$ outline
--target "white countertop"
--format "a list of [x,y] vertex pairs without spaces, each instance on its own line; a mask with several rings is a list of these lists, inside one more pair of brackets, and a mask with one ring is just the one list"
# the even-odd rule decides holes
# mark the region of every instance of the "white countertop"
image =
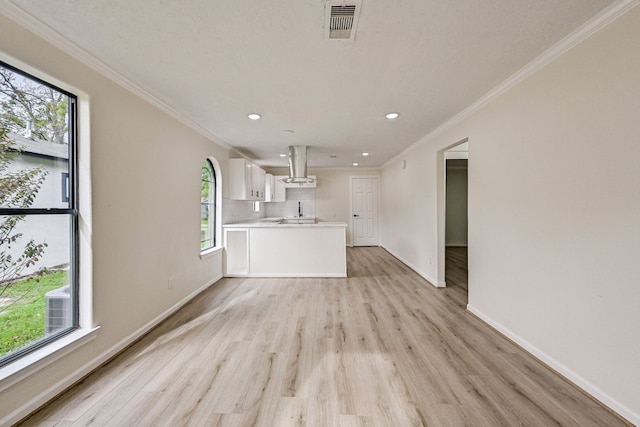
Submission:
[[[328,222],[306,223],[299,224],[295,223],[291,224],[281,224],[278,222],[284,218],[262,218],[260,219],[240,222],[236,223],[224,224],[223,228],[262,228],[267,227],[280,228],[303,227],[347,227],[347,223],[337,222]],[[302,217],[303,220],[310,219]],[[294,218],[285,218],[289,220]]]

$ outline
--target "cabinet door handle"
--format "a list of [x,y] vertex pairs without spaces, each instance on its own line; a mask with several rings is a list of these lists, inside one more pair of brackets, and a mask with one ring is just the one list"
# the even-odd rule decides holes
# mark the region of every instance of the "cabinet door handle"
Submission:
[[359,215],[358,214],[354,214],[353,217],[359,217]]

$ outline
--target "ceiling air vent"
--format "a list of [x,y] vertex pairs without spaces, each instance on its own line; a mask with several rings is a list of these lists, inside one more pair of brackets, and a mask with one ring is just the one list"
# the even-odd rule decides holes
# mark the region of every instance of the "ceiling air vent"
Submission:
[[353,40],[355,36],[360,6],[359,2],[351,2],[347,3],[339,1],[327,1],[326,6],[326,38],[336,40]]

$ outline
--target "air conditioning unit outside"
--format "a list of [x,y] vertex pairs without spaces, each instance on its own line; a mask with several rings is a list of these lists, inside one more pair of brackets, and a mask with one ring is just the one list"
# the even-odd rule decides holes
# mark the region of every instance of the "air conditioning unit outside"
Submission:
[[72,326],[72,320],[73,312],[70,293],[71,289],[71,285],[67,285],[50,291],[45,294],[46,302],[45,325],[45,336],[49,336]]

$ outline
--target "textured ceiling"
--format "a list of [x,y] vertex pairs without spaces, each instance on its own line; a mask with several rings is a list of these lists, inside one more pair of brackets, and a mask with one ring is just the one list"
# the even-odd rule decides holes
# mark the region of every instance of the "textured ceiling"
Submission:
[[[117,72],[177,110],[224,142],[267,167],[287,165],[277,154],[287,152],[287,145],[309,145],[309,167],[346,167],[356,160],[362,167],[379,166],[454,116],[607,6],[610,0],[399,0],[392,2],[363,0],[355,42],[325,40],[325,2],[320,0],[194,0],[182,1],[160,0],[11,0],[15,5],[61,34]],[[254,122],[246,118],[249,112],[260,112],[262,119]],[[383,116],[390,111],[400,112],[400,117],[392,121]],[[365,158],[360,155],[364,150],[372,154]]]

